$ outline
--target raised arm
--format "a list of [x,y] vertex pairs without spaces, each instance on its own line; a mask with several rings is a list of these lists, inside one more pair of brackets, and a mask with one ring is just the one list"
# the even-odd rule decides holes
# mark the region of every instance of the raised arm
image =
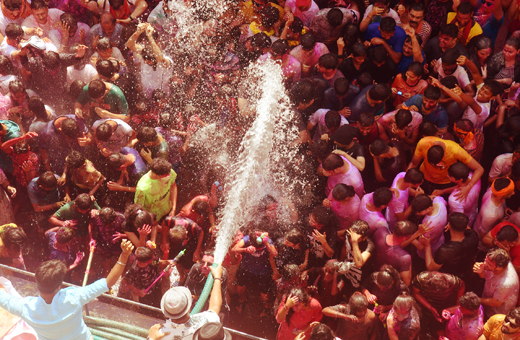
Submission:
[[122,240],[121,244],[122,252],[118,260],[113,268],[106,278],[107,286],[110,289],[118,280],[123,273],[129,256],[132,252],[134,248],[133,243],[128,240]]

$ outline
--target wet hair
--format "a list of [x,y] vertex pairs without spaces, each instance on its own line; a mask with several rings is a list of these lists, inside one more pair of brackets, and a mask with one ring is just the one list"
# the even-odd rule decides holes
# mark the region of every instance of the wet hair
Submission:
[[445,152],[441,145],[433,145],[428,149],[427,156],[427,160],[429,164],[435,165],[442,161],[443,157],[444,159]]
[[341,116],[337,111],[333,110],[329,110],[325,115],[325,126],[329,129],[334,129],[339,127],[341,123]]
[[436,136],[437,132],[437,129],[434,123],[428,121],[424,121],[419,125],[420,136],[424,137],[429,136]]
[[119,170],[121,166],[125,163],[125,155],[124,155],[120,153],[111,153],[107,158],[107,164],[110,169],[115,170]]
[[411,235],[416,232],[418,228],[416,224],[410,221],[406,220],[402,221],[397,221],[395,224],[393,233],[398,236],[406,236]]
[[8,57],[4,55],[0,55],[0,74],[3,75],[7,75],[16,74],[16,70],[12,62]]
[[143,127],[138,130],[136,138],[142,143],[146,143],[153,142],[157,141],[158,137],[158,135],[154,128],[150,127]]
[[349,185],[343,183],[339,183],[337,184],[336,184],[332,191],[332,196],[335,200],[340,201],[350,197],[352,197],[355,195],[355,191],[353,187]]
[[460,306],[464,308],[469,311],[475,311],[480,308],[481,304],[481,301],[479,296],[473,292],[466,292],[465,294],[460,297],[458,301]]
[[24,0],[4,0],[2,2],[6,8],[10,11],[20,10],[22,6],[22,1]]
[[334,83],[334,90],[337,95],[342,96],[348,93],[348,92],[350,88],[350,82],[345,78],[337,78]]
[[510,310],[508,314],[507,313],[507,318],[509,318],[515,321],[515,324],[518,325],[520,324],[520,307],[516,307],[516,308]]
[[337,27],[341,25],[343,21],[343,16],[344,18],[343,12],[338,8],[333,8],[328,11],[326,18],[329,24],[333,27]]
[[433,206],[433,202],[431,198],[427,195],[423,194],[419,194],[421,195],[417,195],[411,205],[414,212],[417,213],[421,212]]
[[5,34],[10,40],[14,40],[18,38],[23,37],[25,33],[20,25],[16,23],[11,23],[6,26],[5,30]]
[[369,127],[373,126],[375,122],[375,118],[373,114],[369,113],[361,113],[358,119],[358,127]]
[[102,223],[106,225],[107,225],[113,222],[117,216],[115,210],[111,207],[103,207],[99,212],[99,217]]
[[486,256],[492,261],[494,262],[496,266],[502,268],[506,268],[508,265],[511,259],[509,255],[504,249],[498,248],[493,248],[488,251]]
[[47,171],[40,175],[36,181],[37,185],[47,189],[55,189],[58,185],[57,180],[54,174],[50,171]]
[[5,227],[0,235],[0,237],[5,247],[9,250],[13,250],[19,252],[22,245],[26,242],[27,236],[24,231],[21,227],[16,227],[8,225],[9,226]]
[[287,40],[281,39],[277,40],[271,45],[271,52],[276,55],[282,55],[286,54],[289,49],[290,48],[288,43]]
[[79,126],[76,120],[72,118],[66,117],[61,123],[61,130],[63,134],[72,139],[77,138],[80,136]]
[[333,153],[331,153],[323,160],[322,165],[322,166],[325,171],[333,171],[343,166],[344,162],[342,158],[338,155]]
[[382,265],[379,271],[375,276],[375,279],[376,283],[382,286],[386,287],[391,286],[393,287],[400,283],[401,279],[400,273],[392,266],[387,264],[383,264],[385,265]]
[[415,299],[411,296],[410,296],[408,292],[401,292],[401,294],[394,300],[393,307],[395,309],[404,309],[408,311],[412,310],[413,309],[418,310],[417,305]]
[[81,93],[86,85],[86,83],[82,80],[77,79],[72,82],[70,86],[69,91],[70,96],[74,98],[74,99],[78,98]]
[[395,32],[396,28],[396,20],[391,17],[383,17],[385,18],[381,18],[380,25],[379,27],[382,32],[391,33],[391,32]]
[[461,3],[457,9],[457,13],[464,14],[469,14],[473,13],[473,6],[469,3]]
[[367,49],[364,44],[360,42],[357,42],[352,45],[352,51],[353,57],[362,57],[367,55]]
[[57,231],[56,234],[56,242],[61,245],[65,245],[71,241],[74,236],[74,229],[73,229],[69,227],[65,227],[61,226]]
[[497,80],[491,79],[486,79],[484,82],[484,86],[485,86],[491,91],[492,95],[492,96],[496,96],[502,93],[503,89],[501,85]]
[[376,139],[375,141],[370,144],[369,148],[371,153],[375,156],[379,156],[386,153],[390,150],[390,146],[387,143],[380,139]]
[[457,64],[457,60],[460,56],[460,52],[456,49],[455,48],[451,48],[446,50],[441,59],[442,61],[442,63],[449,65],[455,65]]
[[321,56],[320,57],[318,63],[321,67],[325,68],[330,70],[335,69],[338,67],[338,58],[335,54],[329,53]]
[[101,124],[96,128],[96,138],[101,141],[108,141],[111,136],[112,136],[113,132],[113,127],[107,122],[105,122]]
[[35,116],[39,119],[44,119],[46,122],[48,119],[47,112],[44,104],[42,98],[38,97],[30,97],[28,101],[28,109],[33,112]]
[[68,13],[64,13],[60,15],[60,21],[64,22],[65,23],[70,27],[77,27],[78,23],[77,19],[72,14]]
[[24,84],[19,80],[14,80],[9,83],[9,91],[13,92],[14,93],[26,92],[26,88]]
[[372,75],[368,72],[363,72],[358,76],[356,84],[361,89],[363,89],[368,86],[373,84],[374,81]]
[[297,228],[291,228],[286,234],[285,232],[284,238],[288,241],[295,245],[305,246],[305,241],[306,241],[304,233],[299,229]]
[[171,163],[166,160],[167,159],[161,158],[155,158],[150,165],[150,169],[155,175],[162,176],[170,174],[172,167]]
[[196,198],[193,203],[192,208],[197,214],[202,216],[206,216],[208,215],[209,205],[208,201],[207,201],[200,199]]
[[385,101],[389,96],[391,91],[388,85],[384,84],[375,84],[368,92],[369,95],[372,100],[377,101]]
[[512,36],[511,37],[507,39],[505,45],[509,45],[516,49],[516,50],[520,49],[520,39],[516,37]]
[[374,192],[373,197],[373,203],[376,208],[380,208],[380,207],[388,205],[392,199],[393,195],[392,191],[388,188],[379,188]]
[[367,237],[369,236],[370,228],[369,224],[365,221],[361,220],[357,220],[352,223],[352,224],[349,228],[349,229],[362,237]]
[[298,276],[299,276],[300,272],[298,264],[290,263],[284,265],[281,272],[282,276],[285,280],[289,280]]
[[448,169],[448,173],[450,177],[452,177],[456,180],[463,180],[463,181],[467,180],[469,175],[470,171],[469,167],[465,164],[459,161],[457,161],[457,162],[451,165]]
[[315,46],[316,42],[315,36],[310,32],[303,34],[300,40],[300,43],[303,49],[309,49]]
[[[289,293],[287,294],[286,299],[288,299],[290,295],[297,297],[299,302],[303,304],[303,305],[307,305],[311,302],[311,297],[305,289],[300,287],[295,287],[290,289]],[[290,320],[294,313],[294,309],[290,308],[286,316],[286,321],[289,325],[290,324]]]
[[289,28],[292,32],[296,34],[300,34],[303,32],[304,26],[303,21],[298,17],[294,17],[294,20],[292,24],[290,24]]
[[405,109],[399,109],[396,113],[394,117],[395,117],[395,123],[397,128],[401,130],[407,127],[412,121],[413,117],[410,111]]
[[457,26],[454,24],[444,24],[443,26],[442,24],[440,31],[440,35],[446,35],[454,39],[458,37],[458,31],[459,33]]
[[138,247],[135,252],[136,259],[138,262],[143,263],[147,262],[153,259],[154,254],[152,249],[145,247]]
[[368,301],[366,297],[362,293],[358,291],[353,293],[349,300],[349,305],[351,314],[356,314],[366,310],[368,306]]
[[314,218],[314,219],[319,225],[323,225],[324,226],[329,225],[332,221],[334,217],[331,209],[323,206],[317,206],[312,210],[311,214]]
[[69,169],[70,169],[74,170],[79,168],[85,164],[86,160],[86,159],[80,152],[73,150],[66,158],[66,163]]
[[107,37],[101,37],[98,42],[96,49],[99,51],[106,51],[113,47],[112,46],[109,38]]
[[404,182],[410,183],[415,185],[420,184],[424,181],[424,174],[417,168],[411,168],[406,171],[404,178]]
[[423,12],[424,15],[425,11],[425,7],[423,3],[421,3],[413,2],[410,6],[409,11],[413,10],[415,11],[419,11]]
[[55,52],[51,51],[47,51],[43,56],[42,58],[42,62],[45,67],[49,69],[57,69],[59,68],[61,64],[61,60],[59,54]]
[[36,285],[40,293],[49,294],[54,293],[61,285],[67,272],[67,266],[61,261],[56,259],[44,262],[39,265],[35,272]]
[[380,64],[384,63],[387,59],[388,57],[388,53],[384,47],[383,45],[378,45],[369,50],[370,60],[371,58],[374,63]]
[[31,10],[38,10],[44,8],[49,8],[49,5],[43,0],[33,0],[30,5]]
[[457,85],[458,87],[458,81],[456,77],[452,76],[449,76],[445,77],[440,80],[441,84],[445,86],[450,89],[454,89]]
[[493,183],[496,190],[499,191],[509,186],[511,182],[511,179],[504,177],[503,177],[495,180]]
[[289,95],[293,104],[297,106],[301,104],[307,104],[311,102],[315,97],[314,89],[314,85],[311,80],[307,79],[303,79],[294,84],[290,91]]
[[267,6],[262,9],[260,13],[262,25],[269,28],[271,27],[278,21],[280,16],[280,12],[275,7],[271,6]]
[[74,201],[74,203],[78,209],[85,210],[89,210],[91,209],[92,201],[90,195],[86,193],[84,193],[79,195],[78,195]]
[[511,225],[505,225],[500,229],[496,235],[496,240],[500,242],[506,241],[510,242],[514,242],[517,241],[519,235],[517,230],[516,229],[516,228]]
[[91,81],[88,86],[88,92],[89,96],[93,99],[97,99],[101,97],[105,94],[106,88],[106,84],[102,81],[98,79]]
[[137,229],[141,227],[146,224],[152,225],[154,222],[154,215],[151,213],[145,210],[143,206],[139,204],[131,204],[126,207],[124,214],[125,218],[122,227],[124,231],[134,232],[137,233]]
[[449,215],[448,220],[451,229],[455,230],[457,232],[464,232],[467,228],[469,221],[469,219],[467,215],[463,213],[458,212],[454,212]]

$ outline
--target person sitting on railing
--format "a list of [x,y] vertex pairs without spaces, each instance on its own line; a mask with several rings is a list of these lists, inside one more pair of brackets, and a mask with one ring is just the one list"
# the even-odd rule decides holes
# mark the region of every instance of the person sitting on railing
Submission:
[[126,262],[134,247],[130,241],[124,240],[121,245],[122,251],[118,261],[109,274],[106,279],[101,279],[85,287],[70,287],[61,289],[64,277],[67,271],[67,266],[59,260],[52,260],[44,262],[37,268],[35,273],[36,285],[40,293],[39,297],[18,298],[7,293],[4,289],[0,289],[0,307],[21,318],[36,331],[39,339],[82,340],[91,340],[92,336],[83,320],[82,313],[82,306],[86,304],[103,293],[107,292],[117,281],[123,272]]

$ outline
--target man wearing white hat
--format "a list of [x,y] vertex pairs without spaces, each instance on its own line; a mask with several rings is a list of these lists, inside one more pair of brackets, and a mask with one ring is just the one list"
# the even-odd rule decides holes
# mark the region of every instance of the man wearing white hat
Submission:
[[192,306],[192,296],[190,290],[185,287],[174,287],[168,290],[163,296],[161,302],[161,309],[166,317],[170,319],[166,321],[161,331],[168,334],[161,340],[170,340],[174,339],[191,340],[195,332],[204,325],[211,322],[220,322],[219,314],[222,303],[221,286],[221,279],[223,270],[220,263],[216,268],[210,267],[210,271],[214,278],[214,281],[210,297],[208,310],[203,312],[192,315],[189,314]]

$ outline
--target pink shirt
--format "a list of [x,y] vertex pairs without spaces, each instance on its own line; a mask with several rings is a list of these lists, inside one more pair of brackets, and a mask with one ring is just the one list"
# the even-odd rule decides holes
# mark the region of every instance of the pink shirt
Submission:
[[389,226],[391,232],[393,232],[394,225],[397,221],[396,213],[401,213],[405,211],[408,207],[409,189],[407,188],[404,190],[399,190],[397,187],[397,183],[400,178],[404,178],[407,172],[402,172],[397,174],[392,184],[392,188],[396,188],[399,192],[399,197],[396,197],[394,193],[393,198],[386,210],[385,216]]
[[366,221],[369,225],[370,229],[369,233],[369,237],[372,237],[376,230],[380,228],[384,228],[389,229],[387,221],[381,212],[377,212],[369,211],[366,207],[368,203],[373,203],[373,192],[365,195],[361,201],[359,208],[359,219]]
[[[460,189],[455,189],[450,195],[448,201],[449,209],[450,213],[458,212],[463,213],[467,215],[469,219],[469,226],[472,228],[478,214],[478,203],[479,195],[481,187],[481,181],[479,180],[472,188],[469,193],[467,197],[464,201],[460,201],[455,197],[460,193]],[[474,173],[470,173],[468,177],[471,179]]]
[[[481,238],[487,234],[504,216],[505,212],[505,203],[497,206],[492,202],[491,197],[492,193],[490,187],[488,189],[483,197],[482,202],[479,213],[473,227],[476,232],[478,233]],[[483,244],[481,240],[479,243],[479,249],[486,251],[489,250]]]
[[328,194],[328,198],[331,202],[331,208],[334,213],[337,217],[339,221],[339,226],[338,230],[344,230],[348,228],[355,221],[359,219],[359,207],[361,202],[360,198],[356,195],[348,202],[343,204],[336,200],[332,197],[332,193]]
[[[311,70],[317,64],[320,57],[325,54],[328,54],[329,52],[328,48],[322,43],[316,43],[315,47],[311,54],[303,50],[302,46],[299,45],[293,49],[290,53],[290,55],[296,58],[300,62],[302,66],[305,65],[310,66]],[[302,68],[302,77],[308,76],[311,72],[303,72]]]
[[333,189],[338,183],[342,183],[353,186],[356,193],[359,197],[363,197],[364,193],[364,186],[362,178],[360,173],[358,169],[351,163],[346,158],[342,157],[343,160],[349,164],[349,169],[347,173],[343,174],[339,174],[328,177],[327,185],[325,193],[327,197]]
[[[422,224],[425,224],[431,221],[431,225],[430,226],[434,229],[430,232],[426,234],[430,236],[431,240],[432,255],[434,256],[437,250],[444,242],[444,229],[447,224],[447,214],[446,201],[440,196],[434,198],[433,204],[438,206],[438,210],[436,214],[432,216],[426,215],[423,219]],[[424,259],[425,257],[424,251],[416,250],[419,256]]]
[[[284,54],[282,58],[282,72],[285,78],[292,81],[294,83],[300,80],[302,71],[300,62],[294,57],[288,54]],[[270,52],[267,53],[260,56],[258,60],[262,62],[266,60],[271,59],[272,61],[272,56]]]

